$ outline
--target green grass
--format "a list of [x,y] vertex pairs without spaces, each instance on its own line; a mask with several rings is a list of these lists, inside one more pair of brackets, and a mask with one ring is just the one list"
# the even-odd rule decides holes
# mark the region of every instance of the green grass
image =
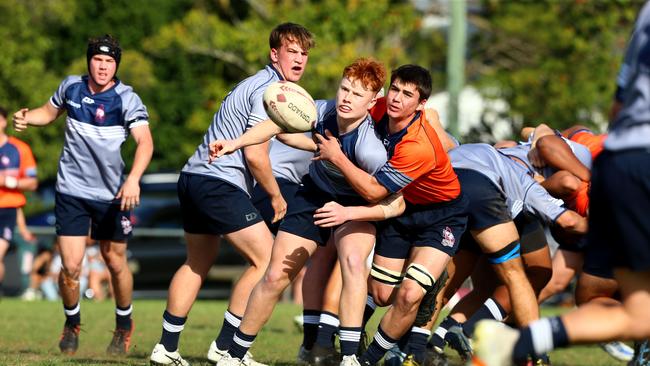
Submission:
[[[114,308],[111,302],[96,303],[87,301],[82,303],[82,330],[79,350],[75,356],[62,356],[58,350],[58,339],[64,319],[61,303],[55,302],[23,302],[19,300],[3,298],[0,302],[0,365],[147,365],[150,352],[159,339],[161,330],[161,317],[166,303],[161,300],[137,300],[134,305],[134,316],[136,327],[129,356],[124,358],[107,357],[104,350],[111,338],[114,321]],[[292,317],[301,313],[301,307],[290,304],[279,304],[271,320],[259,335],[252,350],[257,360],[278,365],[295,365],[295,356],[302,337],[301,332],[293,325]],[[208,347],[221,326],[226,305],[225,301],[199,301],[194,306],[182,335],[180,347],[182,355],[193,365],[208,365],[205,356]],[[551,357],[554,366],[576,366],[625,365],[614,360],[596,346],[584,346],[552,352]],[[376,329],[376,324],[380,317],[377,313],[368,328],[371,333]],[[460,365],[460,361],[450,352],[451,364]],[[562,310],[552,309],[552,314]]]

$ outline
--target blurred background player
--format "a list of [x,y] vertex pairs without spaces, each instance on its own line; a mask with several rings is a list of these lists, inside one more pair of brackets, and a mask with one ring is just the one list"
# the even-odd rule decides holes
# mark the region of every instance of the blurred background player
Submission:
[[37,170],[35,159],[29,146],[24,142],[12,136],[6,135],[7,119],[7,110],[0,106],[0,298],[2,294],[2,283],[5,273],[4,258],[12,240],[17,218],[17,210],[25,205],[26,200],[23,191],[36,191],[38,184],[36,176]]

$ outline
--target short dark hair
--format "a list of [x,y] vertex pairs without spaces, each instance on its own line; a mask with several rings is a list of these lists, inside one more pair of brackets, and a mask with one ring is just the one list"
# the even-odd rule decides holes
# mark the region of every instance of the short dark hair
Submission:
[[312,33],[303,26],[295,23],[287,22],[277,25],[272,31],[269,38],[269,45],[271,49],[279,49],[284,42],[290,42],[292,41],[297,43],[305,50],[309,50],[315,46],[315,42]]
[[2,106],[0,106],[0,115],[6,119],[8,115],[8,111]]
[[115,60],[116,64],[116,72],[121,60],[121,48],[117,39],[108,34],[104,34],[106,35],[89,39],[87,49],[87,63],[89,66],[91,58],[95,55],[100,54],[111,56]]
[[402,83],[415,85],[419,93],[419,100],[421,101],[429,98],[432,90],[432,80],[430,72],[426,69],[420,66],[411,64],[403,65],[392,71],[390,81],[391,85],[397,78]]

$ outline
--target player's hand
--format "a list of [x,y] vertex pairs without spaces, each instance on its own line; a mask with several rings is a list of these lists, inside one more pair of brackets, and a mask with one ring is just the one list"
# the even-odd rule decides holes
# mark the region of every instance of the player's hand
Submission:
[[139,182],[136,180],[127,178],[116,196],[116,199],[121,199],[120,208],[122,211],[136,209],[134,208],[140,204],[140,191]]
[[271,204],[274,210],[274,216],[272,222],[273,223],[275,223],[283,219],[286,214],[287,208],[287,204],[285,200],[281,194],[279,194],[279,195],[271,197]]
[[331,134],[329,130],[325,130],[325,136],[317,133],[314,133],[318,150],[312,160],[324,160],[332,162],[337,158],[343,155],[339,141]]
[[546,165],[545,161],[544,160],[539,153],[539,150],[533,146],[528,153],[528,159],[533,167],[540,169],[545,167]]
[[21,132],[27,129],[28,125],[28,124],[25,118],[27,113],[29,109],[27,108],[23,108],[16,112],[15,112],[12,118],[13,123],[15,131],[20,132]]
[[349,221],[349,217],[348,213],[347,208],[333,201],[330,201],[320,208],[315,211],[314,218],[314,223],[319,226],[324,227],[330,227],[337,226]]
[[36,237],[30,230],[26,229],[19,229],[19,233],[23,239],[24,240],[27,242],[32,243],[36,241],[37,239]]
[[230,154],[237,150],[239,147],[234,140],[216,140],[209,144],[209,162],[211,163],[220,157],[224,155]]

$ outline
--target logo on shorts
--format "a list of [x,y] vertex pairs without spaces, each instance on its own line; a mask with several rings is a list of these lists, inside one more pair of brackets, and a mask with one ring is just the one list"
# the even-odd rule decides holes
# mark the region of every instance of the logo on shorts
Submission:
[[2,165],[7,166],[10,164],[10,158],[8,156],[4,155],[1,157],[1,161]]
[[127,235],[131,233],[133,229],[130,219],[125,216],[122,216],[121,220],[121,224],[122,230],[124,235]]
[[257,214],[256,212],[252,212],[245,215],[245,218],[247,222],[249,222],[255,220],[257,218]]
[[453,247],[455,243],[455,238],[452,231],[450,227],[445,227],[445,228],[442,233],[442,238],[441,245],[449,247]]

